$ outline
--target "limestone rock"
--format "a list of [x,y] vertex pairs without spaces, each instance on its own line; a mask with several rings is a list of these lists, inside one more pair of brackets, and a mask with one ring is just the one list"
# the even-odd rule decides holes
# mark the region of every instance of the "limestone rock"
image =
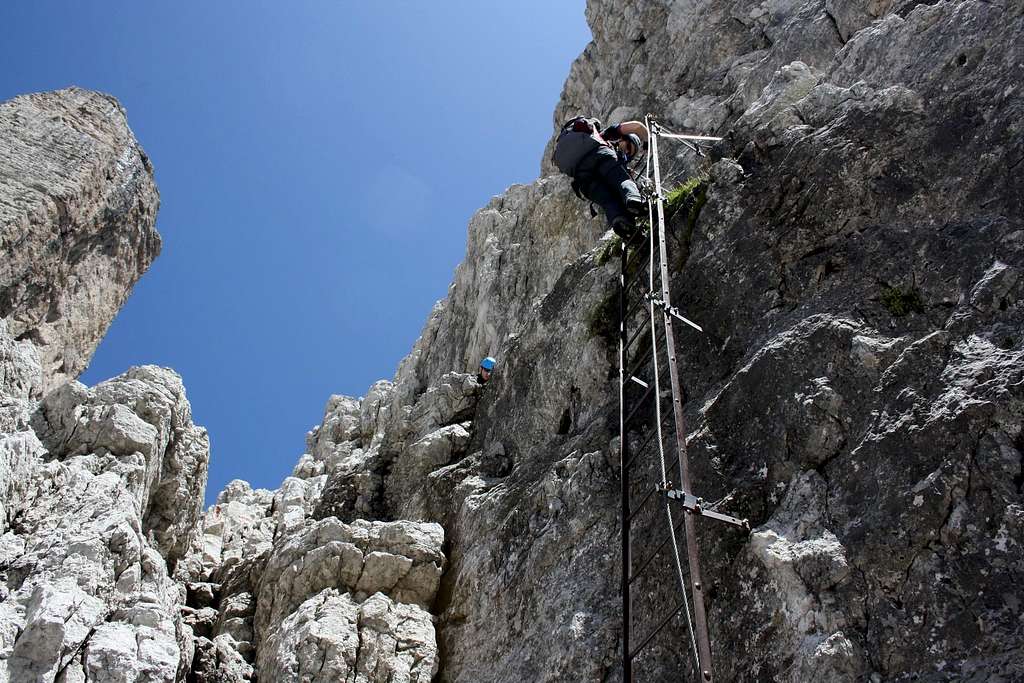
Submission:
[[6,533],[0,546],[0,573],[4,580],[4,608],[0,613],[0,680],[101,680],[178,680],[192,659],[192,635],[178,613],[184,594],[170,577],[168,566],[192,550],[209,455],[205,431],[195,426],[179,377],[165,369],[142,366],[90,389],[72,381],[32,404],[33,416],[23,421],[19,431],[0,437]]
[[211,683],[238,683],[252,680],[253,674],[253,669],[238,652],[233,639],[227,635],[220,635],[212,641],[206,638],[199,638],[197,642],[196,660],[193,666],[192,672],[196,680]]
[[[41,395],[43,383],[42,370],[36,348],[31,342],[15,340],[10,334],[7,321],[0,317],[0,393],[9,399],[20,400],[38,399]],[[13,431],[10,425],[4,424],[4,431]]]
[[137,513],[143,518],[144,531],[153,534],[158,547],[172,564],[182,557],[195,539],[204,492],[210,445],[206,432],[192,423],[191,412],[180,377],[171,371],[153,366],[141,366],[89,389],[76,382],[69,383],[50,393],[42,402],[32,425],[49,451],[49,459],[64,460],[91,453],[108,468],[125,479],[135,496]]
[[7,319],[12,337],[33,341],[42,362],[44,386],[52,387],[81,373],[113,318],[135,283],[160,251],[161,240],[154,227],[159,202],[152,166],[128,127],[122,107],[110,96],[76,88],[19,97],[0,104],[0,316]]
[[357,670],[369,681],[400,679],[429,681],[437,666],[434,632],[427,608],[432,603],[438,590],[444,557],[441,552],[444,531],[437,524],[358,522],[348,525],[329,518],[306,526],[300,534],[276,544],[260,577],[253,622],[257,656],[257,671],[276,680],[300,680],[318,661],[331,670],[323,676],[348,675]]
[[429,683],[438,669],[438,660],[433,627],[429,613],[416,606],[394,602],[381,593],[376,593],[359,605],[348,595],[328,588],[302,603],[282,624],[280,642],[273,640],[267,645],[272,649],[272,661],[262,670],[274,681],[352,681],[360,683],[385,683],[398,680],[414,683]]

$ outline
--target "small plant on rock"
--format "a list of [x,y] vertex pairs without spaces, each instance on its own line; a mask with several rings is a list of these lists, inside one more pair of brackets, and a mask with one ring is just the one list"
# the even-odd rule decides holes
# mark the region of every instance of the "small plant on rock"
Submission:
[[910,313],[924,313],[924,303],[919,290],[913,286],[905,291],[899,287],[884,286],[881,295],[881,302],[893,317],[901,317]]
[[694,223],[707,198],[707,192],[709,185],[709,177],[707,171],[701,171],[667,193],[665,201],[666,213],[666,220],[670,220],[679,210],[687,210],[686,217],[688,225]]

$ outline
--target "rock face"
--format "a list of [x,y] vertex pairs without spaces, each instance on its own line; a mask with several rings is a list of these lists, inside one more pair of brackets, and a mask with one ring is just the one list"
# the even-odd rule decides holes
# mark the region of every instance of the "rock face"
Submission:
[[[694,479],[702,496],[754,525],[750,536],[699,526],[715,672],[718,681],[1013,680],[1024,678],[1019,608],[1024,577],[1024,302],[1024,182],[1020,179],[1024,14],[1020,3],[793,0],[734,2],[652,0],[624,5],[591,0],[587,11],[594,39],[573,66],[554,120],[585,112],[612,121],[653,111],[671,129],[694,129],[724,137],[705,162],[668,143],[662,161],[670,186],[700,176],[688,205],[670,217],[674,301],[706,331],[678,337]],[[619,659],[616,287],[613,241],[544,160],[539,181],[511,188],[472,217],[464,262],[392,381],[379,381],[361,398],[332,396],[292,474],[273,492],[233,481],[203,515],[198,512],[206,455],[204,435],[190,421],[180,382],[166,370],[140,367],[94,388],[53,382],[60,375],[24,328],[0,325],[0,493],[5,512],[0,561],[6,592],[0,607],[0,680],[386,681],[617,681]],[[664,681],[691,675],[685,622],[677,618],[637,663],[636,681]],[[638,592],[637,610],[675,604],[679,591],[672,562],[662,555]],[[498,371],[484,387],[468,374],[484,354],[498,357]],[[666,522],[653,516],[637,541],[663,536]]]
[[0,217],[3,258],[0,267],[0,681],[173,681],[182,679],[193,661],[194,637],[179,613],[185,591],[171,576],[178,561],[196,545],[209,456],[207,432],[193,424],[181,379],[170,370],[149,366],[134,368],[91,389],[75,382],[130,288],[159,251],[159,238],[153,228],[158,200],[149,163],[126,125],[123,110],[111,97],[73,89],[18,98],[0,105]]
[[44,371],[44,388],[53,387],[66,379],[75,379],[85,368],[102,336],[134,285],[160,251],[161,241],[154,227],[159,201],[151,164],[128,127],[123,108],[110,96],[74,88],[55,92],[21,96],[0,104],[0,318],[7,318],[9,333],[17,339],[30,339],[37,348]]
[[192,638],[179,616],[180,588],[170,576],[176,561],[192,543],[204,493],[208,450],[206,431],[193,425],[180,379],[168,370],[146,365],[89,389],[76,382],[64,385],[37,404],[23,400],[14,406],[21,413],[0,443],[5,478],[4,533],[0,540],[0,573],[3,579],[3,606],[0,615],[0,680],[109,680],[174,680],[191,660]]

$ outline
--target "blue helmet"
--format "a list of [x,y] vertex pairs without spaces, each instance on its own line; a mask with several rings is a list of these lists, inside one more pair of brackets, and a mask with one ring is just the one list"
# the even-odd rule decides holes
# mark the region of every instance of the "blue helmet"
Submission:
[[480,364],[480,367],[488,371],[492,371],[496,364],[496,360],[492,357],[488,356],[483,359]]

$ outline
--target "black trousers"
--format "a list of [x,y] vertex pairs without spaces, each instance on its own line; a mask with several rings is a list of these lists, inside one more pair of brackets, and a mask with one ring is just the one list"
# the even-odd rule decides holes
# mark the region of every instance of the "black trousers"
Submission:
[[640,193],[615,151],[608,147],[602,147],[583,159],[577,167],[574,176],[581,193],[589,200],[601,206],[610,225],[620,216],[625,216],[632,224],[633,218],[626,208],[626,200],[642,201]]

